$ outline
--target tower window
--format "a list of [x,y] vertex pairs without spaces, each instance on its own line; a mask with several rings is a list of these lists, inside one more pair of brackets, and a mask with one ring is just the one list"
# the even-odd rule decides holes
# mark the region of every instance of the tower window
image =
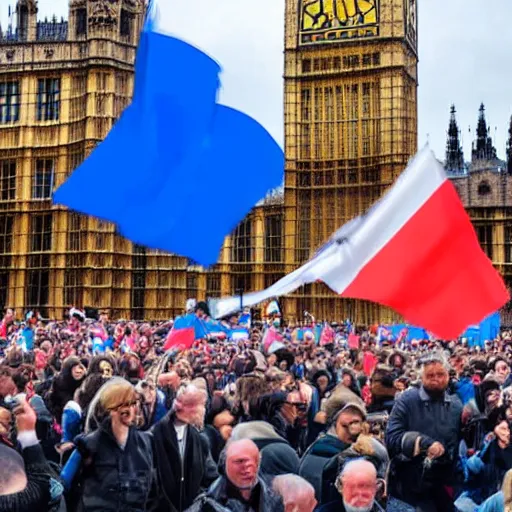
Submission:
[[4,255],[12,252],[12,246],[13,224],[14,221],[12,216],[7,216],[3,215],[0,219],[0,254]]
[[28,8],[26,5],[21,5],[19,8],[19,36],[21,40],[26,40],[28,36],[28,15],[29,17]]
[[49,199],[51,196],[53,186],[54,172],[54,161],[50,159],[40,159],[36,161],[36,166],[33,183],[32,198],[35,199]]
[[120,35],[123,36],[130,37],[132,32],[132,28],[133,14],[123,8],[121,11],[120,28]]
[[488,182],[487,181],[483,181],[479,184],[478,189],[478,195],[483,196],[489,195],[491,192],[491,188]]
[[0,83],[0,124],[15,122],[19,121],[20,99],[20,93],[19,82],[6,82]]
[[5,201],[14,200],[16,191],[16,162],[12,160],[8,160],[4,161],[0,161],[0,200]]
[[252,226],[250,220],[246,219],[236,228],[232,236],[233,241],[232,252],[232,261],[236,263],[250,263],[252,260]]
[[37,121],[54,121],[59,119],[60,99],[60,79],[55,78],[38,79],[37,113]]
[[343,67],[347,69],[351,69],[358,68],[360,65],[360,60],[358,55],[351,55],[347,56],[343,56]]
[[30,250],[32,253],[37,252],[45,252],[51,250],[52,240],[52,214],[38,214],[32,216],[31,223],[31,229],[30,238],[31,236]]
[[311,72],[311,60],[309,59],[303,59],[302,62],[302,71],[303,73],[307,73]]
[[87,9],[85,8],[79,8],[76,12],[76,34],[77,36],[86,35],[87,31]]

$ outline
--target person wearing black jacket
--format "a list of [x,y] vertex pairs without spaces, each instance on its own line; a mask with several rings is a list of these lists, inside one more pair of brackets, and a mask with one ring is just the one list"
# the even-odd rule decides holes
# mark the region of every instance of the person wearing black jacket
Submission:
[[21,448],[21,456],[4,438],[0,443],[0,512],[42,512],[65,511],[65,505],[62,498],[63,488],[59,481],[58,476],[47,461],[36,435],[36,425],[37,417],[35,412],[27,402],[23,402],[15,410],[17,437],[18,442]]
[[[457,472],[456,468],[458,449],[461,433],[462,404],[458,398],[446,392],[449,381],[449,367],[443,355],[431,354],[422,363],[422,387],[409,389],[397,398],[389,419],[385,439],[391,459],[391,465],[389,481],[389,493],[392,499],[396,499],[413,507],[422,507],[422,510],[434,510],[438,512],[453,512],[454,506],[449,489],[457,484]],[[388,510],[394,510],[388,503]]]
[[206,393],[193,385],[189,385],[178,390],[171,411],[152,428],[154,461],[160,486],[159,495],[152,509],[156,512],[182,512],[192,505],[194,499],[218,477],[217,469],[211,455],[207,439],[198,430],[203,428],[206,402]]
[[76,449],[69,459],[61,474],[67,489],[75,491],[78,503],[78,510],[85,512],[146,512],[150,507],[150,498],[156,494],[156,481],[154,477],[151,437],[148,433],[139,431],[134,425],[136,417],[137,395],[134,386],[123,379],[116,378],[104,385],[98,393],[100,406],[106,413],[96,430],[88,434],[78,436],[75,441]]

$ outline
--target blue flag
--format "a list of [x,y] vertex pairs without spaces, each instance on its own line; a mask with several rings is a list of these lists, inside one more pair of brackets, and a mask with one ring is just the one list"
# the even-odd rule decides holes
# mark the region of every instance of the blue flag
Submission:
[[135,86],[133,100],[105,139],[86,160],[54,194],[53,201],[77,211],[116,223],[120,234],[141,245],[182,255],[206,266],[216,262],[224,239],[267,192],[281,184],[283,176],[284,156],[282,149],[262,126],[244,113],[217,103],[221,68],[211,57],[185,42],[159,32],[152,5],[140,40],[135,71]]

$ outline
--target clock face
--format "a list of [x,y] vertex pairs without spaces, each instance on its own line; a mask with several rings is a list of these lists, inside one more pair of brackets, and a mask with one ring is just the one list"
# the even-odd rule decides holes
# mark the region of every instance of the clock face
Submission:
[[300,44],[309,44],[335,42],[344,39],[378,36],[378,0],[299,0],[300,38]]

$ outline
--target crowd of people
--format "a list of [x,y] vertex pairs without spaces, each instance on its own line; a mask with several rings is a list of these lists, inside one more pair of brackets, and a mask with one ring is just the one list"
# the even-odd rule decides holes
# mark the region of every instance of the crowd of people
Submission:
[[[186,348],[165,346],[173,322],[143,323],[110,320],[105,313],[92,318],[73,308],[63,321],[46,321],[32,311],[20,321],[13,310],[7,310],[0,325],[0,511],[161,512],[397,512],[512,511],[512,450],[510,435],[512,416],[512,333],[506,332],[480,346],[470,346],[462,340],[390,340],[377,336],[376,328],[330,323],[330,337],[315,337],[314,329],[300,329],[277,318],[251,324],[246,336],[230,340],[207,335]],[[198,303],[190,313],[204,319],[209,313],[206,303]],[[222,320],[235,331],[240,318],[234,315]],[[269,329],[279,337],[279,343],[267,343]]]

